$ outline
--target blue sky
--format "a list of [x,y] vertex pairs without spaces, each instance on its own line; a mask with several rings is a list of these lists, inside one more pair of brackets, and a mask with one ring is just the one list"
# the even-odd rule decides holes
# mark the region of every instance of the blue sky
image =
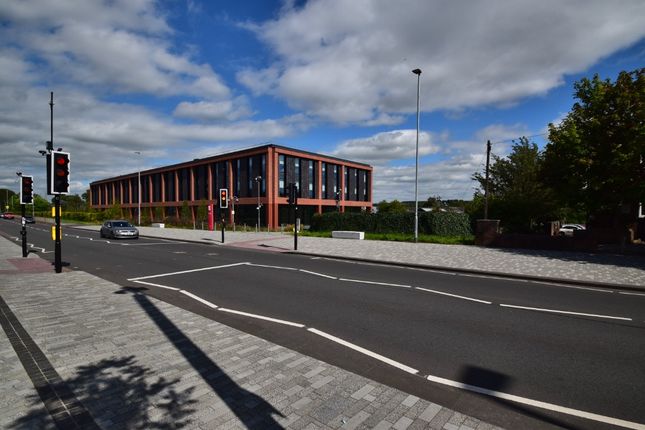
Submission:
[[645,66],[645,3],[641,0],[534,0],[449,2],[425,0],[202,1],[102,0],[19,0],[0,3],[0,167],[0,186],[17,189],[16,170],[35,175],[37,193],[44,194],[44,159],[37,154],[49,137],[49,93],[54,90],[55,104],[54,143],[72,153],[72,191],[81,194],[93,180],[270,142],[368,163],[374,165],[374,201],[414,198],[414,161],[416,126],[416,77],[410,70],[421,67],[421,116],[419,197],[471,198],[475,187],[470,175],[483,168],[486,139],[495,142],[493,152],[501,156],[508,153],[512,140],[526,135],[543,147],[547,124],[561,119],[573,106],[573,81],[596,74],[613,80],[621,70],[633,70]]

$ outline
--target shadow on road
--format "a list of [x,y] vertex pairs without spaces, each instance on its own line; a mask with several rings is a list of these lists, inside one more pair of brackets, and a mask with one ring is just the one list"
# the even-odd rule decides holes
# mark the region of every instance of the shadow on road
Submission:
[[[244,389],[238,385],[170,320],[142,293],[135,292],[134,299],[148,315],[168,339],[220,398],[226,403],[229,408],[248,429],[280,429],[282,428],[272,415],[284,416],[269,403],[261,397]],[[126,289],[131,292],[134,289]]]
[[[69,388],[85,408],[100,423],[105,424],[109,422],[109,428],[122,429],[157,429],[161,430],[180,429],[190,424],[189,415],[195,411],[189,407],[194,401],[189,399],[193,387],[178,393],[173,387],[179,380],[169,381],[161,377],[151,384],[147,379],[151,377],[149,369],[138,364],[133,355],[119,358],[105,359],[95,363],[78,367],[74,377],[65,381],[60,381],[52,388],[54,392],[66,392]],[[11,423],[8,429],[41,429],[52,428],[52,420],[39,395],[35,394],[28,397],[32,405],[32,411]],[[94,428],[77,421],[73,423],[68,420],[67,424],[72,424],[69,429]],[[149,416],[153,405],[162,413],[154,417]],[[79,412],[70,411],[74,416]]]
[[[460,372],[458,380],[463,383],[468,385],[502,393],[509,393],[511,387],[513,382],[513,378],[498,372],[474,366],[463,366]],[[582,430],[585,428],[577,426],[541,412],[535,408],[526,407],[521,404],[481,393],[478,394],[501,405],[510,410],[513,410],[525,416],[532,418],[541,422],[550,424],[558,428],[573,430]]]

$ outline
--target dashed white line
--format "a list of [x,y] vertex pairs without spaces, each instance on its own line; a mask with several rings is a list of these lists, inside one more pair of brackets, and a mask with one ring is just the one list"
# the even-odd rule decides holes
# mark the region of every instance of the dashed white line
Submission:
[[314,328],[307,328],[308,331],[349,348],[399,369],[412,374],[418,374],[418,370],[386,357],[351,343],[337,337]]
[[397,287],[404,288],[412,288],[412,286],[408,285],[396,284],[392,283],[388,283],[373,281],[362,280],[352,279],[342,278],[338,278],[339,281],[349,282],[356,283],[361,283],[374,285],[387,286]]
[[330,279],[335,279],[333,280],[339,279],[336,277],[324,274],[306,270],[304,269],[299,269],[299,271],[305,273],[313,275]]
[[249,317],[268,321],[282,324],[300,328],[304,328],[305,325],[288,321],[264,316],[245,312],[230,309],[226,308],[220,308],[217,310],[221,311],[235,314]]
[[257,267],[270,268],[284,270],[297,271],[298,269],[296,268],[279,266],[269,265],[258,264],[252,263],[246,263],[247,265]]
[[645,293],[640,293],[624,292],[620,291],[619,294],[627,295],[638,296],[645,296]]
[[127,281],[130,281],[141,284],[145,285],[152,286],[160,288],[167,289],[175,291],[181,291],[179,288],[171,287],[153,283],[151,283],[139,280],[134,280],[130,279]]
[[618,320],[628,321],[632,321],[632,318],[612,316],[596,314],[583,313],[567,311],[530,307],[521,306],[505,304],[500,304],[499,307],[513,308],[517,309],[530,310],[542,312],[551,313],[570,315],[583,316],[599,318]]
[[415,287],[415,289],[419,290],[436,294],[443,295],[455,298],[486,304],[490,305],[493,302],[472,298],[470,297],[453,294],[440,291],[428,289],[420,287]]
[[180,290],[179,292],[200,302],[211,308],[216,309],[220,308],[218,306],[208,301],[185,290]]
[[640,423],[632,422],[615,418],[548,403],[488,389],[459,382],[431,375],[427,375],[427,380],[441,384],[501,399],[544,409],[591,420],[632,429],[641,430],[645,430],[645,425]]

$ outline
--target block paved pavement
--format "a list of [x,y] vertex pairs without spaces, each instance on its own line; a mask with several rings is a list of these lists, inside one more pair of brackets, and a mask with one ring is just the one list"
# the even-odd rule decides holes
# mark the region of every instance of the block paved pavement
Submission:
[[[58,390],[69,388],[74,399],[61,401],[68,407],[76,400],[70,415],[84,408],[98,427],[105,429],[157,428],[215,429],[241,428],[336,429],[494,429],[498,427],[397,390],[150,297],[123,289],[117,285],[80,271],[66,271],[56,275],[50,267],[35,262],[21,268],[13,259],[21,254],[20,247],[0,237],[0,296],[6,304],[3,313],[12,314],[52,368],[41,376],[56,385]],[[0,429],[53,429],[57,426],[40,397],[6,333],[10,331],[4,324],[0,334]],[[63,415],[64,408],[59,408],[55,412]],[[40,258],[31,253],[28,260]]]

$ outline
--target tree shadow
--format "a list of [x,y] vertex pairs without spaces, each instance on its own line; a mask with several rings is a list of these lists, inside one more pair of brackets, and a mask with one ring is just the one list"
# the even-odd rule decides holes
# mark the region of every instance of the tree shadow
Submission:
[[[187,407],[197,401],[189,399],[194,387],[178,392],[173,387],[179,379],[170,380],[160,377],[151,383],[147,380],[152,376],[150,369],[137,364],[134,355],[105,359],[95,363],[78,367],[75,376],[67,380],[54,383],[52,388],[54,392],[64,392],[71,390],[81,404],[75,403],[75,410],[66,411],[73,416],[81,416],[87,411],[102,427],[130,429],[157,429],[161,430],[180,429],[192,423],[188,416],[196,410]],[[96,428],[95,422],[86,422],[89,427],[84,427],[83,422],[62,422],[42,407],[42,400],[38,394],[28,396],[33,408],[28,414],[17,419],[7,428],[12,429],[41,429],[54,428],[54,422],[59,427],[76,429],[85,428]],[[154,417],[149,416],[153,406],[162,413]]]
[[269,403],[261,397],[241,387],[234,381],[207,355],[153,304],[144,294],[137,292],[133,294],[135,300],[168,339],[220,398],[226,403],[229,408],[248,429],[282,429],[283,427],[274,419],[273,415],[285,417]]
[[585,428],[574,425],[570,422],[566,422],[553,416],[541,412],[537,409],[491,395],[490,391],[501,393],[508,393],[513,381],[513,377],[494,371],[474,366],[462,366],[458,379],[461,382],[469,386],[468,391],[476,393],[503,406],[508,409],[513,410],[525,416],[538,420],[538,421],[551,424],[560,428],[572,430],[581,430]]
[[620,268],[632,268],[645,270],[645,255],[623,255],[611,253],[595,253],[575,251],[546,250],[536,249],[510,248],[504,248],[500,247],[495,249],[505,253],[523,256],[532,256],[545,258],[551,260],[574,262],[584,264],[595,264],[607,266],[612,266]]

